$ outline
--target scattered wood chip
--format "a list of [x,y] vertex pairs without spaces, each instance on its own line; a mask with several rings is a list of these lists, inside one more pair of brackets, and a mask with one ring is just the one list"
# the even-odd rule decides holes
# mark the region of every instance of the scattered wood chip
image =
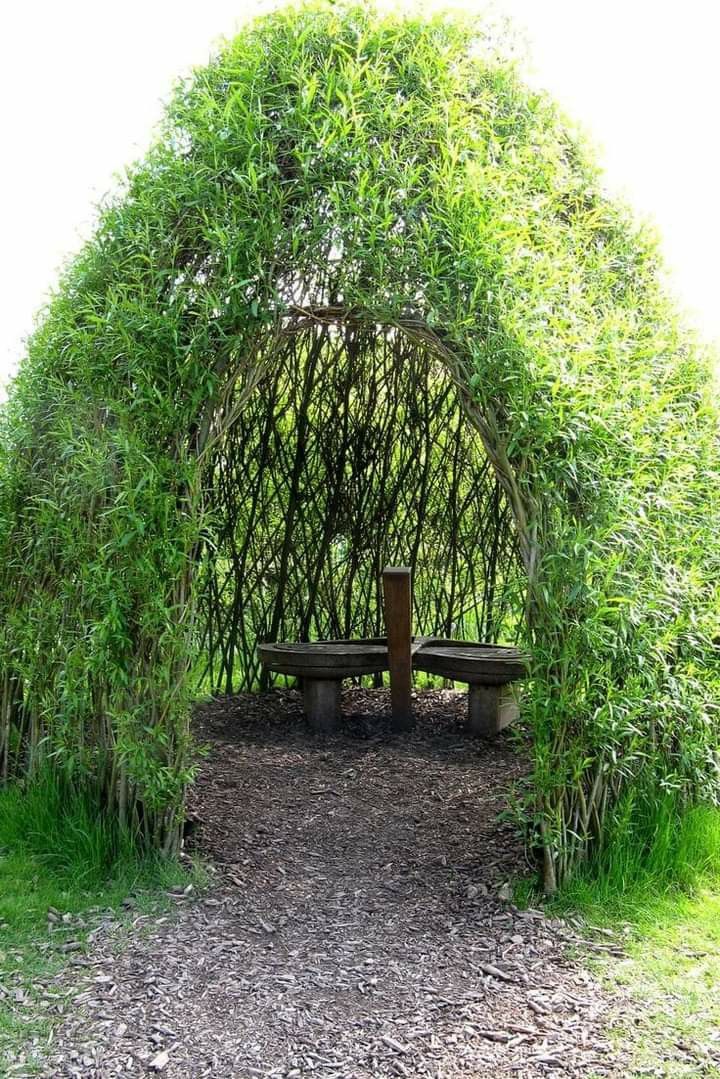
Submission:
[[[29,994],[29,1007],[43,1006],[55,1029],[50,1045],[35,1044],[40,1074],[86,1079],[124,1075],[255,1076],[261,1079],[444,1076],[540,1076],[553,1074],[559,1060],[568,1077],[630,1074],[602,1029],[613,1001],[582,965],[578,926],[549,922],[540,911],[518,911],[498,897],[498,886],[526,870],[525,852],[512,827],[498,820],[505,793],[526,767],[515,746],[504,738],[481,744],[465,737],[467,693],[442,689],[414,697],[418,728],[401,737],[390,733],[388,692],[352,688],[343,693],[344,728],[321,744],[303,725],[300,693],[293,690],[218,698],[197,709],[195,735],[209,746],[189,808],[204,822],[188,839],[188,859],[198,852],[209,869],[210,887],[190,900],[187,884],[176,888],[162,910],[139,913],[140,896],[127,898],[131,916],[104,911],[84,912],[89,945],[66,957],[63,970]],[[11,995],[25,987],[19,963],[8,953],[3,969],[7,1005],[25,1017],[27,1004]],[[54,952],[58,937],[80,936],[78,916],[67,924],[58,910],[45,945]],[[9,1075],[32,1072],[21,1060]]]
[[152,1070],[156,1072],[162,1072],[169,1063],[169,1054],[167,1050],[163,1050],[156,1055],[150,1062],[148,1066]]

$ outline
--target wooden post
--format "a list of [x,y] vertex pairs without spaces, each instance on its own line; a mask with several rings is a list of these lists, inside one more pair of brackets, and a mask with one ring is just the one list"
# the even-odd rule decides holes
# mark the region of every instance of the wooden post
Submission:
[[411,645],[411,570],[406,567],[386,567],[383,572],[383,586],[393,725],[396,730],[408,730],[414,726],[411,697],[412,664]]

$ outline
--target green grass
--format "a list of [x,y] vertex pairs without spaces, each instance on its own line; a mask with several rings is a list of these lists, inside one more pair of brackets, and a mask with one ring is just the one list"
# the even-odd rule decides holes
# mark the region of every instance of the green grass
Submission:
[[672,1077],[720,1076],[720,889],[707,888],[690,896],[668,895],[653,903],[649,911],[635,920],[627,944],[627,958],[612,963],[602,972],[605,980],[620,986],[643,1004],[645,1011],[635,1028],[626,1028],[618,1033],[629,1039],[633,1053],[634,1075],[648,1074]]
[[[0,993],[0,1061],[4,1062],[2,1075],[13,1075],[12,1055],[31,1044],[38,1045],[48,1036],[52,1022],[41,986],[68,962],[77,951],[63,951],[63,945],[72,942],[84,947],[88,934],[106,910],[122,921],[129,916],[123,904],[131,897],[133,914],[169,902],[164,890],[191,882],[195,875],[182,865],[139,856],[129,835],[103,819],[86,799],[63,790],[51,780],[45,780],[24,791],[19,785],[0,790]],[[56,921],[48,921],[48,911],[57,911]],[[21,1074],[27,1074],[28,1065],[23,1065]]]
[[632,1063],[628,1076],[699,1077],[720,1076],[720,809],[698,806],[678,816],[671,796],[639,824],[645,833],[645,844],[637,844],[638,827],[632,827],[630,813],[616,833],[602,860],[569,883],[546,907],[555,914],[580,914],[586,925],[615,931],[622,940],[624,958],[599,959],[593,964],[608,987],[619,987],[642,1006],[636,1019],[630,1018],[615,1033],[629,1053]]

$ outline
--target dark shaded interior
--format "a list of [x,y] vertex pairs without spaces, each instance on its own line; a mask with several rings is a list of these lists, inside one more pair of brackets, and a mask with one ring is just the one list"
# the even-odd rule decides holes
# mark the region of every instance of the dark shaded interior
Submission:
[[383,634],[380,573],[386,564],[408,564],[414,572],[414,632],[512,644],[520,636],[524,582],[510,510],[479,436],[468,420],[444,363],[396,328],[346,322],[308,321],[276,342],[257,387],[239,407],[240,389],[224,405],[225,433],[215,440],[206,473],[208,530],[201,569],[202,684],[226,692],[269,686],[273,678],[263,673],[254,649],[258,641],[367,637]]

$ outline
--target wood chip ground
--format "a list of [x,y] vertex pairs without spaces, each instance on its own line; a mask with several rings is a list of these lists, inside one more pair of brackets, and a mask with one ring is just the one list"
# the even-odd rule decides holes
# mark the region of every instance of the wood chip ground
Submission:
[[446,690],[417,696],[417,731],[397,737],[389,731],[385,691],[347,690],[340,734],[320,739],[305,730],[298,695],[291,690],[219,699],[198,710],[195,728],[209,748],[191,806],[200,822],[191,842],[216,867],[211,888],[199,898],[178,895],[170,915],[137,918],[130,936],[100,926],[87,956],[78,956],[47,990],[61,1018],[46,1056],[44,1076],[103,1077],[317,1077],[321,1079],[589,1076],[626,1075],[622,1062],[612,1055],[605,1031],[618,1006],[568,952],[578,942],[572,929],[535,911],[519,911],[503,899],[505,883],[527,870],[523,848],[510,823],[499,820],[511,782],[522,774],[522,756],[507,734],[491,742],[472,741],[464,732],[465,695]]

